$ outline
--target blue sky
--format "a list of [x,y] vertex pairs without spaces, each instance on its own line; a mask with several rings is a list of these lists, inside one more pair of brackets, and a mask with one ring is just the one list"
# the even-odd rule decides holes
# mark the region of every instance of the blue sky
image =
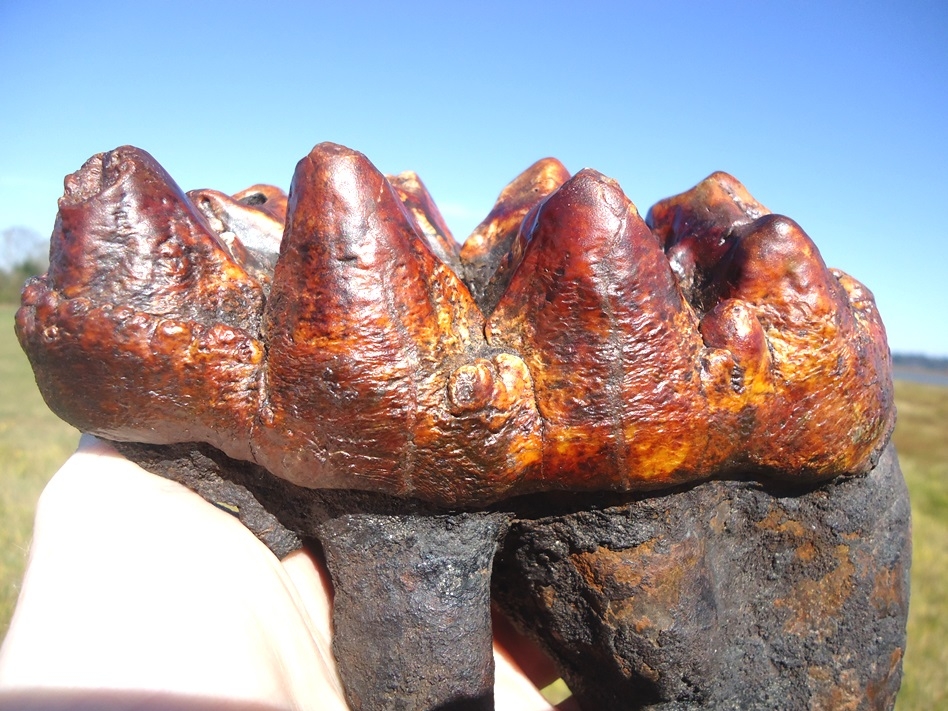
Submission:
[[418,171],[459,239],[467,235],[511,178],[540,157],[555,155],[574,172],[588,165],[616,178],[643,214],[657,199],[686,190],[718,168],[734,174],[765,205],[798,221],[818,245],[826,261],[865,282],[876,295],[893,351],[948,355],[948,49],[948,4],[943,2],[643,3],[630,2],[384,3],[52,2],[0,1],[0,229],[23,225],[49,235],[64,177],[92,155],[130,142],[152,152],[184,189],[207,187],[233,192],[259,181],[288,188],[295,164],[315,144],[328,139],[362,151],[384,172]]

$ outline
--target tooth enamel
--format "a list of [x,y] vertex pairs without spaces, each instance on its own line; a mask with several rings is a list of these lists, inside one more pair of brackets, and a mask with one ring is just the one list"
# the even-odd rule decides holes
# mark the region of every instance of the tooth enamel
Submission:
[[569,179],[569,172],[557,159],[545,158],[535,163],[519,175],[502,191],[490,213],[475,229],[462,245],[460,256],[464,277],[475,299],[485,314],[490,313],[505,290],[511,274],[518,264],[524,245],[519,243],[521,226],[533,210],[547,197]]
[[74,425],[105,437],[159,443],[198,439],[302,486],[365,489],[453,506],[478,506],[519,494],[552,489],[621,491],[659,488],[737,472],[804,482],[867,470],[886,443],[894,422],[890,361],[882,323],[870,291],[843,272],[828,270],[811,240],[793,220],[771,213],[730,176],[717,172],[691,190],[655,204],[644,221],[615,181],[587,168],[571,177],[557,160],[540,160],[505,188],[491,213],[459,250],[417,174],[384,177],[360,152],[322,143],[299,163],[289,197],[271,186],[254,186],[232,197],[207,190],[184,194],[148,153],[128,147],[94,157],[66,181],[47,274],[25,287],[16,330],[51,408]]

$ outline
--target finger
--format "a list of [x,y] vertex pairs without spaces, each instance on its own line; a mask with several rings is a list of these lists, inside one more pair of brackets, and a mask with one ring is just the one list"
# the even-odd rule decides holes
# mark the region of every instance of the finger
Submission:
[[304,548],[287,555],[281,562],[289,580],[292,584],[291,593],[319,653],[321,666],[325,675],[339,697],[343,698],[343,691],[341,682],[332,652],[332,603],[333,595],[331,578],[319,552]]
[[325,663],[324,650],[315,642],[298,601],[297,587],[274,556],[235,519],[178,484],[147,473],[100,442],[85,440],[79,450],[53,478],[39,501],[30,561],[17,608],[0,655],[0,695],[13,689],[154,691],[185,696],[295,707],[318,701],[322,708],[344,708]]
[[519,633],[504,615],[495,609],[492,609],[492,619],[495,648],[517,668],[540,690],[559,679],[559,674],[549,657],[531,640]]

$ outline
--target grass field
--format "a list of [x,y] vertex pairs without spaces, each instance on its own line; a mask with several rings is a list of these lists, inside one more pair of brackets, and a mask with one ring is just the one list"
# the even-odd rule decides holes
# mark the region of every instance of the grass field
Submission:
[[20,348],[13,331],[14,306],[0,305],[0,638],[5,634],[18,592],[19,583],[27,555],[32,526],[33,510],[38,496],[46,482],[75,448],[80,433],[60,420],[48,410],[36,387],[28,361]]
[[910,491],[913,517],[913,556],[909,624],[903,683],[897,702],[896,711],[948,709],[948,577],[948,388],[896,381],[896,395],[899,417],[894,438],[899,453],[900,463]]
[[[900,382],[895,385],[900,417],[895,436],[901,463],[913,499],[914,553],[908,644],[903,685],[897,704],[897,711],[948,709],[948,573],[948,388]],[[0,305],[0,509],[0,639],[6,631],[27,556],[34,504],[46,481],[74,449],[79,434],[49,412],[36,389],[29,366],[16,341],[12,328],[14,307]]]

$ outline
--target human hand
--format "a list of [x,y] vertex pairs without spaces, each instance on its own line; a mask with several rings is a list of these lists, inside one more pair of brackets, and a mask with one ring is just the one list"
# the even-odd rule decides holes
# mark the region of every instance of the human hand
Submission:
[[[331,584],[323,563],[301,550],[280,561],[236,519],[179,484],[146,472],[102,441],[84,435],[77,452],[50,481],[38,504],[30,561],[16,611],[0,654],[0,708],[175,708],[197,711],[205,709],[347,709],[331,651]],[[551,680],[551,670],[537,651],[525,646],[505,627],[501,627],[495,647],[497,709],[551,709],[536,687]]]

